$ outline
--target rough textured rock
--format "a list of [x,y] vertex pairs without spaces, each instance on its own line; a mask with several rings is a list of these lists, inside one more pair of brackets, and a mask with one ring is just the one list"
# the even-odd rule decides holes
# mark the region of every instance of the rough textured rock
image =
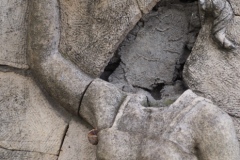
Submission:
[[0,148],[0,159],[3,160],[57,160],[57,156],[34,152],[20,151],[13,151]]
[[92,129],[82,120],[76,119],[78,118],[73,118],[70,123],[69,126],[66,136],[64,140],[58,160],[96,160],[96,146],[90,144],[87,138],[88,131]]
[[138,6],[137,2],[134,0],[109,0],[101,1],[87,0],[79,1],[71,0],[67,1],[63,0],[60,0],[61,16],[61,34],[60,49],[61,53],[70,59],[84,71],[88,74],[95,77],[99,76],[110,59],[118,46],[126,35],[133,27],[138,21],[141,17],[141,13]]
[[[238,138],[240,138],[240,110],[239,106],[240,98],[239,100],[240,94],[239,90],[240,88],[240,80],[239,82],[240,74],[240,67],[239,63],[240,59],[240,49],[238,48],[233,51],[227,51],[217,48],[210,35],[211,22],[206,22],[199,36],[193,51],[191,55],[188,60],[184,70],[184,78],[187,84],[191,89],[195,91],[201,95],[210,99],[221,108],[232,116],[233,116],[238,135]],[[237,15],[233,23],[229,28],[228,36],[235,40],[236,44],[240,45],[240,34],[239,30],[240,24],[240,19]]]
[[81,104],[79,113],[81,117],[82,117],[90,124],[95,128],[100,129],[108,128],[111,127],[114,121],[116,115],[121,104],[126,96],[124,93],[119,90],[112,84],[111,84],[99,79],[95,79],[90,85],[85,93]]
[[43,94],[36,85],[29,77],[25,77],[17,74],[11,73],[0,73],[0,104],[1,108],[0,117],[0,147],[11,150],[19,150],[31,152],[41,152],[41,153],[57,155],[59,151],[62,140],[65,134],[65,131],[67,127],[67,123],[64,121],[65,117],[60,114],[60,109],[56,110],[48,101]]
[[145,14],[149,13],[152,9],[157,3],[158,2],[161,0],[137,0],[138,6],[139,4],[139,9]]
[[212,102],[206,99],[199,97],[189,90],[188,90],[173,104],[169,107],[163,108],[154,108],[141,106],[142,101],[137,97],[129,98],[129,100],[124,106],[122,105],[112,128],[102,130],[98,133],[99,141],[97,155],[99,159],[108,159],[121,160],[125,159],[132,160],[152,160],[157,159],[164,160],[173,159],[196,160],[200,158],[204,159],[219,160],[231,159],[235,160],[239,159],[239,146],[232,120],[227,114],[212,104]]
[[236,15],[240,16],[240,7],[239,9],[240,5],[240,1],[236,0],[228,0],[230,1]]
[[13,67],[25,69],[28,68],[26,56],[26,33],[27,35],[26,28],[26,23],[27,11],[28,1],[24,0],[10,0],[12,1],[1,0],[0,3],[0,11],[1,9],[0,16],[1,17],[0,24],[0,48],[1,52],[0,55],[0,64],[3,65],[8,65]]
[[113,74],[109,78],[109,82],[119,85],[118,83],[127,84],[137,87],[143,88],[151,90],[159,84],[164,83],[168,84],[172,82],[175,68],[175,63],[185,51],[185,46],[188,40],[189,27],[188,27],[191,18],[189,12],[197,9],[197,4],[195,3],[184,6],[186,10],[183,10],[183,4],[173,4],[169,6],[162,6],[158,8],[158,11],[153,11],[149,14],[144,17],[143,20],[145,22],[140,22],[128,36],[125,41],[120,48],[118,54],[121,55],[121,61],[120,65]]
[[171,97],[171,96],[173,97],[177,95],[178,95],[179,98],[180,96],[185,90],[182,89],[184,88],[183,85],[184,85],[182,81],[176,81],[175,85],[165,85],[161,91],[160,94],[161,92],[161,97]]

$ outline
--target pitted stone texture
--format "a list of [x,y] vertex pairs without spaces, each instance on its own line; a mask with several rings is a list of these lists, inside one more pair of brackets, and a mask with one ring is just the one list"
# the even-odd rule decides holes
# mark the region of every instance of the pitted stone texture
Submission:
[[60,0],[61,16],[61,36],[60,49],[61,53],[73,61],[77,65],[85,72],[90,75],[95,77],[99,76],[117,48],[119,44],[130,30],[131,30],[141,17],[141,13],[138,6],[137,2],[134,0],[103,0],[105,1],[85,0],[78,1],[72,0],[67,1],[65,0]]
[[[195,91],[200,95],[210,99],[221,108],[228,113],[234,118],[235,126],[237,130],[238,138],[240,138],[240,80],[239,82],[240,76],[240,51],[239,47],[235,50],[228,52],[217,47],[213,41],[210,33],[211,27],[211,22],[207,22],[200,33],[192,53],[188,59],[184,71],[184,79],[189,88]],[[234,22],[229,27],[229,31],[227,35],[236,42],[238,46],[240,43],[240,18],[236,15]]]
[[98,134],[99,139],[97,155],[99,159],[103,159],[108,160],[112,159],[117,160],[122,160],[126,159],[131,160],[153,160],[157,159],[162,160],[170,160],[175,159],[194,160],[201,159],[205,160],[209,159],[214,160],[223,160],[227,159],[235,160],[239,160],[239,146],[232,120],[228,115],[217,107],[213,105],[211,101],[195,95],[192,91],[188,90],[173,104],[169,107],[161,108],[154,108],[142,106],[138,98],[134,98],[130,99],[126,106],[121,108],[122,116],[114,123],[113,128],[101,130]]
[[84,95],[80,108],[80,112],[79,113],[81,117],[82,117],[90,124],[95,128],[100,129],[108,128],[112,126],[114,120],[119,108],[123,101],[126,96],[124,93],[117,89],[114,85],[104,81],[100,79],[96,79],[91,83],[86,92]]
[[12,151],[4,149],[1,149],[0,147],[0,159],[3,160],[57,160],[58,157],[54,155],[50,155],[41,153],[34,152],[22,151]]
[[66,136],[64,140],[58,160],[96,160],[96,146],[93,145],[89,143],[87,136],[88,133],[91,129],[87,124],[82,121],[84,120],[80,120],[77,118],[73,118],[69,125],[69,128],[66,134]]
[[5,0],[1,0],[0,3],[0,11],[1,9],[0,16],[1,17],[0,24],[0,65],[6,65],[14,67],[23,69],[27,69],[28,67],[26,57],[26,27],[26,23],[28,0],[12,0],[11,1]]
[[229,2],[230,2],[232,7],[233,7],[235,15],[236,15],[240,16],[240,1],[238,0],[229,0]]
[[[136,36],[136,40],[128,41],[128,36],[122,44],[118,52],[121,57],[121,61],[120,65],[115,71],[109,78],[109,81],[119,86],[120,82],[124,86],[130,85],[151,90],[159,84],[162,83],[171,83],[173,78],[175,67],[176,62],[185,51],[184,48],[187,42],[188,38],[188,27],[190,19],[188,12],[191,10],[197,9],[197,5],[194,4],[183,6],[183,4],[177,5],[171,5],[171,7],[159,7],[158,11],[154,11],[150,13],[143,18],[145,21],[143,27],[138,25],[131,33],[133,37]],[[133,32],[136,30],[137,33]]]
[[0,117],[0,146],[7,149],[12,150],[20,150],[32,152],[41,152],[41,153],[57,155],[59,152],[61,143],[64,136],[67,125],[65,121],[65,117],[61,116],[60,111],[56,111],[56,108],[50,105],[48,101],[43,94],[36,85],[30,78],[19,75],[12,73],[0,73],[0,104],[1,108]]

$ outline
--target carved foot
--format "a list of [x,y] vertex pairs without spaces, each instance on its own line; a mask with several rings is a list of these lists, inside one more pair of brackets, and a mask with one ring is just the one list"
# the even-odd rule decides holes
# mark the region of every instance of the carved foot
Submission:
[[226,39],[225,33],[223,33],[219,32],[221,33],[216,33],[214,36],[217,42],[224,48],[228,50],[232,50],[236,48],[236,47],[232,41],[230,41],[227,37]]

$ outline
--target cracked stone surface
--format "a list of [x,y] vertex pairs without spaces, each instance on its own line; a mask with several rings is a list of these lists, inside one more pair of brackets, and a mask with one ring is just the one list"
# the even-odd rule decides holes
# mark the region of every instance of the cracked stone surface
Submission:
[[[56,110],[56,108],[53,108],[35,83],[29,77],[25,77],[17,74],[11,73],[0,73],[0,100],[1,104],[0,121],[0,148],[2,147],[11,150],[20,150],[32,152],[39,152],[47,154],[57,155],[59,151],[62,140],[64,136],[67,125],[67,118],[61,115],[60,110]],[[15,152],[13,156],[16,154]]]
[[54,155],[50,155],[41,153],[34,152],[18,151],[12,151],[0,148],[0,159],[5,160],[25,160],[23,159],[30,160],[57,160],[58,157]]
[[84,120],[80,120],[77,118],[73,118],[70,123],[69,126],[68,130],[65,137],[64,141],[58,160],[96,160],[96,146],[94,146],[88,142],[87,135],[88,133],[92,128],[84,122],[82,121]]
[[[239,93],[240,85],[239,79],[240,77],[240,67],[239,63],[240,59],[240,50],[238,46],[236,50],[230,51],[225,51],[218,48],[213,41],[209,33],[211,29],[211,24],[208,20],[203,27],[201,31],[195,46],[191,55],[188,59],[184,71],[184,78],[188,86],[197,93],[202,96],[206,97],[210,99],[216,104],[230,115],[231,115],[234,120],[235,125],[237,132],[238,137],[240,140],[240,110],[239,106],[240,98],[240,91]],[[236,44],[239,46],[240,42],[240,34],[239,30],[240,24],[240,17],[236,16],[233,23],[229,27],[228,36],[232,39],[234,39]]]
[[197,9],[197,3],[190,4],[177,3],[167,6],[160,6],[157,11],[153,11],[144,17],[130,33],[122,44],[117,53],[121,56],[121,64],[109,78],[109,82],[115,84],[122,89],[126,85],[152,90],[159,84],[164,83],[168,84],[172,83],[175,68],[175,64],[182,54],[186,53],[185,46],[189,40],[190,33],[192,28],[188,26],[192,20],[192,14],[196,13]]

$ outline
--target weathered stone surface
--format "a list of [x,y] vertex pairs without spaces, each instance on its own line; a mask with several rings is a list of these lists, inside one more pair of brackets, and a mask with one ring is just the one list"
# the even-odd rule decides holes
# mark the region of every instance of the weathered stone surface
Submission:
[[60,114],[60,110],[57,111],[48,101],[43,94],[36,85],[29,77],[25,77],[17,74],[11,73],[4,73],[0,72],[0,104],[1,108],[0,117],[0,146],[7,149],[12,150],[17,150],[39,152],[49,154],[57,155],[59,152],[61,143],[65,133],[68,124],[64,121],[65,117]]
[[[60,108],[56,108],[54,102],[49,102],[31,78],[20,75],[26,71],[20,71],[13,68],[28,69],[25,53],[27,53],[31,74],[48,95],[49,101],[52,97],[61,105],[73,113],[79,114],[95,128],[100,129],[99,138],[99,144],[96,158],[94,154],[96,148],[87,143],[87,134],[89,127],[73,118],[62,147],[62,151],[59,158],[64,159],[143,159],[192,159],[238,159],[238,145],[231,120],[228,116],[205,99],[200,98],[188,91],[176,102],[168,108],[160,107],[151,108],[149,104],[153,102],[145,95],[137,95],[127,96],[112,85],[97,79],[91,84],[92,79],[81,70],[96,78],[112,56],[118,45],[129,31],[141,17],[143,13],[149,12],[157,0],[92,0],[88,1],[62,0],[3,0],[0,4],[1,13],[0,28],[1,28],[0,65],[10,65],[9,70],[19,73],[0,73],[0,149],[0,159],[57,159],[67,128],[66,117],[59,112]],[[157,15],[150,14],[143,19],[141,26],[147,25],[137,34],[141,36],[136,42],[140,42],[146,35],[151,41],[145,40],[147,49],[151,49],[158,39],[161,44],[157,44],[156,50],[168,50],[165,46],[177,48],[181,52],[186,42],[186,37],[178,39],[187,29],[188,18],[181,11],[182,5],[171,6],[169,2],[170,8],[159,10],[161,14]],[[160,77],[146,86],[137,84],[143,79],[146,83],[150,82],[144,78],[149,75],[142,71],[138,75],[146,74],[142,77],[127,79],[130,85],[122,90],[133,89],[132,85],[148,89],[152,89],[155,84],[170,82],[171,78],[162,80]],[[143,61],[151,61],[148,67],[156,69],[155,65],[151,65],[157,58],[144,53],[146,57],[138,56]],[[162,95],[167,97],[175,89],[169,85],[162,90]],[[162,28],[170,22],[174,27],[172,32]],[[146,28],[162,35],[162,40],[158,38],[156,33],[145,33]],[[167,59],[158,62],[164,62],[170,58],[174,59],[170,53],[161,55]],[[126,69],[125,61],[129,63],[128,70],[134,63],[123,60],[122,69]],[[228,112],[236,117],[238,111],[229,109]],[[135,71],[144,70],[145,66],[138,65]],[[177,20],[184,24],[182,31],[178,26]],[[232,28],[234,34],[239,33],[238,28]],[[136,44],[136,48],[144,49],[143,45]],[[170,41],[163,44],[163,38]],[[235,117],[234,122],[239,123],[239,119]],[[232,6],[237,9],[238,2]],[[158,23],[162,25],[154,29]],[[130,34],[129,39],[135,39]],[[152,22],[147,24],[148,18]],[[81,110],[78,106],[82,102]],[[155,51],[153,56],[158,55]],[[169,31],[167,35],[162,34]],[[180,16],[185,18],[180,20]],[[176,42],[181,41],[180,45]]]
[[138,6],[139,4],[139,9],[145,14],[149,13],[152,9],[157,3],[158,2],[161,0],[137,0]]
[[231,6],[232,6],[236,15],[240,16],[240,1],[236,0],[228,0],[231,2]]
[[111,84],[99,79],[95,79],[90,85],[85,93],[81,104],[79,113],[81,117],[82,117],[90,124],[95,128],[100,129],[108,128],[112,126],[114,120],[119,108],[123,101],[126,96],[124,93],[119,90],[112,84]]
[[12,151],[0,148],[0,159],[3,160],[57,160],[57,156],[34,152],[20,151]]
[[[240,74],[240,49],[238,48],[233,51],[228,51],[228,52],[217,47],[213,41],[210,33],[211,27],[211,22],[206,22],[199,36],[193,51],[186,64],[184,71],[184,78],[188,86],[193,90],[205,97],[211,99],[211,100],[234,118],[235,126],[237,130],[238,138],[240,138],[240,97],[240,80],[239,82]],[[235,41],[238,46],[240,43],[240,30],[239,32],[240,24],[240,19],[237,15],[233,23],[229,28],[228,36]]]
[[183,10],[183,4],[164,6],[158,8],[158,11],[153,11],[142,19],[145,20],[144,25],[138,24],[135,28],[131,33],[132,37],[128,36],[125,41],[120,48],[118,53],[121,55],[121,61],[120,65],[113,74],[109,78],[109,82],[119,85],[118,83],[131,85],[135,87],[145,88],[151,90],[159,84],[162,83],[168,83],[168,84],[172,82],[175,68],[175,63],[185,51],[185,46],[188,40],[188,36],[189,30],[188,26],[190,22],[190,16],[189,12],[197,9],[197,3],[184,6],[185,10]]
[[229,159],[234,160],[239,160],[239,146],[232,120],[228,115],[217,107],[213,105],[211,101],[195,95],[192,91],[188,90],[173,104],[170,107],[160,108],[143,107],[139,98],[131,98],[127,104],[121,107],[112,128],[102,130],[98,133],[99,141],[97,155],[99,159],[108,159],[121,160],[125,159],[132,160],[153,160],[157,159],[164,160],[173,159],[196,160],[200,158],[204,159],[219,160]]
[[85,0],[81,1],[69,0],[71,1],[60,0],[61,16],[61,34],[60,49],[61,53],[73,61],[77,65],[85,72],[90,75],[95,77],[99,76],[117,48],[118,46],[126,35],[133,27],[138,21],[141,17],[141,13],[138,6],[137,2],[134,0],[107,0],[103,1]]
[[69,111],[77,115],[79,107],[80,101],[85,90],[92,80],[89,76],[84,73],[72,63],[62,57],[58,50],[59,41],[60,35],[59,24],[60,26],[59,17],[59,11],[58,4],[57,0],[43,0],[39,1],[31,1],[29,7],[30,17],[28,40],[29,38],[28,54],[28,58],[31,63],[31,67],[32,71],[34,77],[45,90],[57,101],[64,107]]
[[138,159],[139,149],[141,145],[141,138],[142,138],[140,134],[135,135],[131,135],[131,134],[127,132],[123,132],[115,129],[106,129],[101,131],[98,135],[101,138],[98,145],[97,156],[98,159],[113,160],[136,160]]
[[0,64],[3,65],[8,65],[13,67],[25,69],[28,68],[26,57],[26,24],[27,11],[28,1],[24,0],[13,0],[9,1],[5,0],[1,0],[0,3],[0,11],[1,9],[0,16],[1,17],[0,24]]
[[182,81],[176,81],[174,85],[165,85],[161,91],[160,92],[161,96],[161,100],[160,101],[162,102],[163,106],[168,106],[177,100],[184,92],[185,90],[186,92],[186,87],[184,85]]
[[96,160],[96,146],[90,144],[87,138],[87,135],[88,133],[91,129],[86,123],[81,120],[77,119],[78,118],[73,118],[70,123],[69,126],[69,128],[66,134],[66,136],[64,140],[58,160]]

